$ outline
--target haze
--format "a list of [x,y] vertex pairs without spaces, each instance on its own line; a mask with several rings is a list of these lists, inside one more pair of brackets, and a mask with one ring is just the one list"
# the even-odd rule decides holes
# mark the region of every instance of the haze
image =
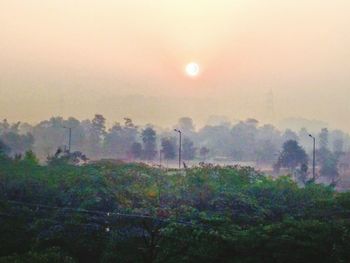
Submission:
[[[350,131],[349,117],[350,51],[350,2],[345,0],[302,0],[291,1],[225,0],[199,1],[177,0],[160,1],[58,0],[43,1],[35,0],[1,0],[0,8],[0,117],[13,121],[17,120],[35,122],[54,116],[85,118],[101,112],[107,119],[114,120],[127,116],[139,123],[153,123],[169,125],[182,116],[191,116],[198,123],[204,123],[210,115],[224,115],[232,120],[250,117],[273,123],[288,117],[297,117],[322,120],[334,127]],[[187,63],[192,61],[198,63],[202,69],[200,75],[194,79],[187,76],[184,70]]]

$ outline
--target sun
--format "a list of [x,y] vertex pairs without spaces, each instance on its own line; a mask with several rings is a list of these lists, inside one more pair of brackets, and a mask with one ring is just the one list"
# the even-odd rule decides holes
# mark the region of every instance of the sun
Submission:
[[188,76],[192,77],[196,77],[199,73],[200,69],[198,64],[194,62],[192,62],[186,65],[186,69],[185,70]]

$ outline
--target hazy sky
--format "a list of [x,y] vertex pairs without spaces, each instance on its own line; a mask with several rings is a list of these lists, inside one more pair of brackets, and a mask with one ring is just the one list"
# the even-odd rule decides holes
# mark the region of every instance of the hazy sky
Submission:
[[[350,0],[342,0],[151,0],[0,0],[0,118],[35,122],[53,115],[74,116],[80,118],[92,117],[94,113],[103,113],[110,121],[119,120],[124,116],[129,116],[139,123],[154,122],[168,126],[182,116],[191,116],[199,123],[203,123],[211,115],[227,115],[231,120],[253,117],[266,121],[275,121],[288,117],[300,117],[327,121],[331,126],[350,130]],[[200,75],[195,78],[188,77],[183,69],[192,60],[200,65]]]

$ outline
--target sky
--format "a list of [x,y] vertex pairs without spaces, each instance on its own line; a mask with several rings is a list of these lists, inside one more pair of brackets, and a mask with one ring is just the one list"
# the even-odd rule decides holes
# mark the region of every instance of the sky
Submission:
[[[255,117],[263,122],[276,123],[285,118],[301,118],[324,121],[332,127],[350,131],[350,73],[350,0],[338,0],[169,0],[0,0],[0,117],[15,121],[20,120],[34,123],[52,116],[76,117],[80,119],[92,118],[95,113],[102,113],[110,122],[119,121],[125,116],[131,117],[137,123],[155,123],[159,125],[172,125],[179,117],[189,116],[202,126],[211,115],[227,116],[231,121]],[[189,62],[196,62],[201,69],[195,78],[186,75],[185,68]]]

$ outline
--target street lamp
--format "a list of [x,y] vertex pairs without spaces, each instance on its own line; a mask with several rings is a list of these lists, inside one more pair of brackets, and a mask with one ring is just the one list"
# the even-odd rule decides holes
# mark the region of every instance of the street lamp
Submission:
[[68,146],[68,151],[70,154],[71,148],[71,139],[72,131],[72,127],[69,127],[63,126],[63,128],[69,129],[69,133]]
[[310,134],[309,133],[309,138],[310,136],[313,140],[313,180],[315,180],[315,153],[316,155],[315,148],[315,144],[316,140],[315,137]]
[[162,155],[163,151],[161,148],[159,151],[159,166],[161,169],[162,165]]
[[179,136],[179,169],[181,169],[181,155],[182,139],[182,132],[180,130],[176,129],[173,130],[176,132],[178,132]]

